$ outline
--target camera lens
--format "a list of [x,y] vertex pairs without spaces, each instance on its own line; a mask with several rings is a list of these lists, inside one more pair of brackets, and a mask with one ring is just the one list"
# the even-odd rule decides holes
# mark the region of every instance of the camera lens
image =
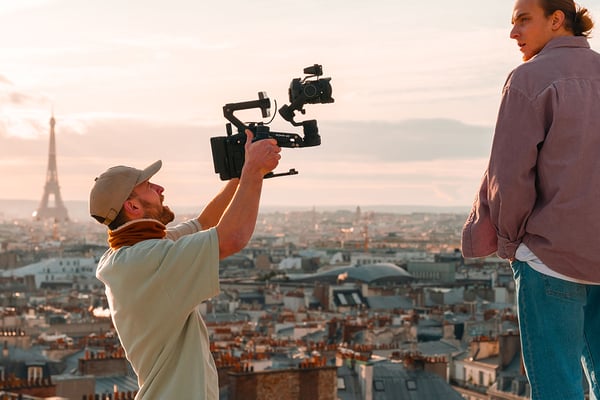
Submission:
[[304,88],[304,93],[307,98],[311,98],[316,96],[318,95],[318,91],[316,87],[314,85],[310,84],[306,84]]

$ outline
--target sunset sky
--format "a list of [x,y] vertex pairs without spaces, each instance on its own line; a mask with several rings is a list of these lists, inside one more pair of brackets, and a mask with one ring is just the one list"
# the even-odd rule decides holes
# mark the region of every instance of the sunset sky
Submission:
[[[257,99],[257,91],[266,91],[279,107],[288,102],[287,92],[291,79],[301,77],[304,66],[322,63],[325,77],[331,77],[335,104],[306,105],[306,114],[296,120],[317,119],[323,143],[319,147],[283,150],[279,172],[295,167],[300,175],[267,180],[262,203],[281,206],[396,205],[470,206],[487,160],[503,82],[511,69],[521,63],[521,54],[509,34],[513,1],[497,0],[362,1],[348,0],[233,0],[229,1],[157,0],[100,1],[50,0],[0,0],[0,177],[3,189],[0,199],[40,200],[42,196],[48,161],[49,118],[55,113],[59,182],[64,200],[86,200],[94,177],[112,165],[124,164],[142,168],[161,158],[164,166],[153,180],[165,187],[166,202],[173,207],[205,204],[222,184],[213,169],[209,137],[226,135],[223,104]],[[277,115],[270,128],[275,132],[303,133]],[[244,121],[263,122],[259,110],[248,110],[235,115]],[[582,3],[600,19],[600,1],[590,0]],[[592,49],[600,50],[600,41],[591,38]]]

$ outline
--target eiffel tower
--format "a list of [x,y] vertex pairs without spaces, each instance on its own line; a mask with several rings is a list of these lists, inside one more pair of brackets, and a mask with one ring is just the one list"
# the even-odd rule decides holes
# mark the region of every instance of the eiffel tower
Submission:
[[69,221],[67,210],[63,202],[60,194],[57,171],[55,133],[54,129],[55,125],[55,120],[53,114],[50,120],[50,138],[48,164],[45,187],[41,202],[36,212],[32,213],[35,220],[52,219],[56,222],[65,222]]

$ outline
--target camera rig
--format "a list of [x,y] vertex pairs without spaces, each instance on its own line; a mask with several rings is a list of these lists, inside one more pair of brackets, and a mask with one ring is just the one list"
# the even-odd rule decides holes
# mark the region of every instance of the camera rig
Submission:
[[[210,138],[215,172],[219,174],[221,180],[228,180],[232,178],[240,177],[245,158],[246,128],[253,132],[253,141],[270,138],[275,139],[280,147],[291,148],[319,146],[321,142],[316,120],[295,121],[295,111],[305,114],[304,104],[333,103],[332,90],[330,82],[331,78],[319,78],[323,73],[321,65],[315,64],[302,70],[307,76],[302,79],[296,78],[292,80],[288,92],[290,104],[284,105],[279,109],[279,114],[294,126],[303,126],[303,136],[294,133],[272,132],[266,123],[258,122],[249,122],[245,124],[234,115],[236,111],[256,108],[260,108],[263,118],[269,118],[271,103],[265,92],[259,92],[257,100],[226,104],[223,108],[224,117],[230,122],[226,124],[226,130],[227,136],[215,137]],[[282,173],[271,172],[264,177],[269,178],[279,176],[294,175],[298,173],[294,168]],[[237,134],[232,133],[232,124],[237,128]]]

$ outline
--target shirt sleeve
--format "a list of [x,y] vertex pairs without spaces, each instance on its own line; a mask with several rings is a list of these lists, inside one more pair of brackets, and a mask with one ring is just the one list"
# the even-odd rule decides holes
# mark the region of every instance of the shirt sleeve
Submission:
[[202,227],[197,219],[189,219],[191,220],[184,221],[173,227],[168,227],[166,231],[166,238],[174,241],[186,235],[192,234],[201,231]]
[[461,244],[461,250],[463,257],[468,258],[486,257],[493,254],[497,251],[497,244],[498,236],[490,217],[490,211],[488,201],[488,181],[487,172],[484,176],[478,193],[476,197],[471,211],[466,221],[462,231]]
[[522,91],[517,88],[511,87],[509,79],[504,89],[493,141],[488,172],[488,202],[491,221],[497,232],[498,257],[510,259],[514,257],[516,250],[524,235],[527,222],[536,202],[536,169],[538,153],[545,138],[545,120],[544,109],[537,98],[530,98]]

